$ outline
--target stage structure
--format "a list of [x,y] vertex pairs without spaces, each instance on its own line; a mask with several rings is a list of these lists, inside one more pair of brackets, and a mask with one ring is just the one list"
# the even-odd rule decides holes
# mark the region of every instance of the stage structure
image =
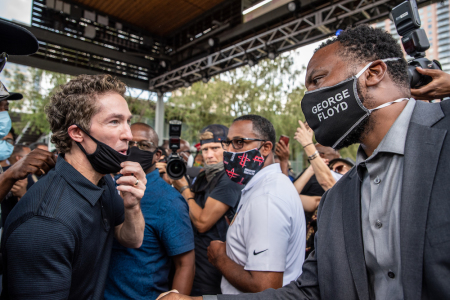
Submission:
[[[199,80],[206,82],[213,76],[247,64],[251,66],[266,58],[273,59],[281,53],[309,44],[333,35],[339,30],[360,24],[371,24],[388,17],[391,9],[403,1],[399,0],[340,0],[336,1],[308,0],[121,0],[33,0],[31,30],[40,42],[40,49],[36,54],[28,57],[11,56],[10,61],[30,66],[71,75],[107,73],[117,76],[131,87],[158,92],[156,112],[156,131],[162,136],[164,117],[163,94],[181,87],[187,87]],[[438,1],[418,1],[419,7]]]

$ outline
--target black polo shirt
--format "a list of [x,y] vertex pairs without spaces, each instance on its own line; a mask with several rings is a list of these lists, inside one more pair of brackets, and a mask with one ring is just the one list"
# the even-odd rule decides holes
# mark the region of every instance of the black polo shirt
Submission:
[[115,226],[123,223],[124,217],[123,199],[119,196],[112,178],[108,175],[104,176],[97,186],[93,184],[68,163],[60,155],[55,168],[37,182],[18,203],[10,213],[6,222],[1,242],[4,267],[2,299],[102,299],[108,270]]

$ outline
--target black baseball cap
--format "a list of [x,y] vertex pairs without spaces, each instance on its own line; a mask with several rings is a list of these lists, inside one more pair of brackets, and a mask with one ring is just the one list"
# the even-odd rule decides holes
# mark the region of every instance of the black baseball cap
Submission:
[[8,91],[1,81],[0,82],[0,101],[7,100],[19,100],[23,99],[23,95],[19,93],[9,92]]
[[212,139],[200,140],[200,144],[202,145],[207,143],[220,142],[227,139],[228,132],[228,128],[226,126],[218,124],[211,124],[213,125],[209,125],[202,129],[201,134],[205,133],[207,131],[212,133],[213,134],[213,138]]
[[9,55],[30,55],[38,51],[39,47],[38,41],[34,35],[28,30],[23,27],[2,19],[0,19],[0,53],[6,52]]

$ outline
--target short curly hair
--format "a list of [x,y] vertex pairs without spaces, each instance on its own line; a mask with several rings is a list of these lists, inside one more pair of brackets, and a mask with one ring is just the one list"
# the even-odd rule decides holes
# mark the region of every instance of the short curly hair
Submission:
[[338,36],[328,40],[321,44],[315,51],[317,51],[336,42],[340,43],[343,49],[338,54],[346,58],[346,60],[354,62],[358,64],[371,62],[379,59],[392,58],[398,57],[403,59],[386,62],[388,72],[395,84],[403,88],[409,88],[409,82],[407,70],[408,65],[404,57],[401,47],[391,34],[378,28],[373,28],[367,25],[361,25],[342,31]]
[[110,75],[102,74],[100,75],[80,75],[74,79],[60,86],[56,93],[51,97],[50,102],[45,109],[46,116],[53,134],[51,140],[55,145],[59,152],[64,153],[69,152],[72,146],[72,140],[68,133],[68,129],[71,125],[76,124],[80,125],[83,129],[89,131],[92,117],[100,110],[96,103],[97,97],[108,93],[117,93],[124,97],[126,90],[126,85],[116,78]]

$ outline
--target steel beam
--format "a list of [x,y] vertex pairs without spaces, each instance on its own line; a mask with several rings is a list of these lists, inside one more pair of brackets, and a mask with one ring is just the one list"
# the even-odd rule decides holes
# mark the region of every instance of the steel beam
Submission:
[[27,29],[33,33],[39,41],[49,42],[55,44],[65,47],[71,48],[83,51],[121,61],[128,63],[134,64],[140,66],[149,68],[151,64],[149,60],[141,58],[136,56],[130,55],[124,52],[120,52],[116,50],[109,49],[105,47],[100,46],[73,38],[60,34],[54,33],[48,30],[41,29],[36,27],[27,27]]
[[162,145],[164,137],[164,125],[165,117],[164,100],[163,102],[164,94],[162,93],[158,93],[155,112],[155,130],[159,138],[159,144]]
[[372,23],[389,15],[390,6],[394,6],[402,1],[382,0],[341,0],[324,7],[287,23],[249,38],[172,70],[150,80],[149,89],[155,91],[169,91],[184,86],[186,82],[191,83],[200,80],[205,76],[209,77],[246,64],[250,57],[255,60],[266,58],[269,51],[273,51],[277,54],[294,49],[333,35],[336,29],[364,23]]
[[[10,55],[8,61],[19,64],[33,67],[50,71],[55,72],[76,76],[82,74],[94,75],[101,73],[97,70],[93,70],[64,64],[44,59],[34,56],[16,56]],[[148,90],[148,84],[146,81],[134,80],[129,78],[114,74],[117,78],[124,82],[127,86],[144,90]]]

